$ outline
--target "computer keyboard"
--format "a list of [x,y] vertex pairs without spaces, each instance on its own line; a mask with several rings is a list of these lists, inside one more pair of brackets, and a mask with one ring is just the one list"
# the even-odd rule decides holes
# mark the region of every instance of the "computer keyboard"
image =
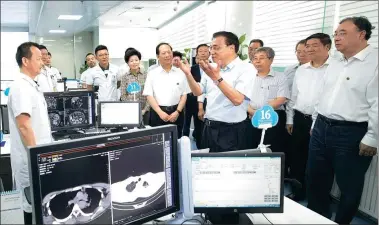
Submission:
[[69,138],[72,139],[79,139],[89,137],[97,136],[106,134],[110,134],[110,132],[104,132],[100,133],[87,133],[73,134],[69,135]]

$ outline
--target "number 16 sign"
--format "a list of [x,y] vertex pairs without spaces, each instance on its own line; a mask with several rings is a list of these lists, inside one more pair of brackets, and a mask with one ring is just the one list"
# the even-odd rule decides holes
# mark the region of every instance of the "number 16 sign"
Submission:
[[262,129],[261,141],[258,147],[259,148],[264,151],[265,151],[266,146],[263,144],[265,133],[267,129],[277,125],[278,121],[278,115],[272,107],[268,105],[266,105],[256,111],[252,119],[252,125],[257,128]]

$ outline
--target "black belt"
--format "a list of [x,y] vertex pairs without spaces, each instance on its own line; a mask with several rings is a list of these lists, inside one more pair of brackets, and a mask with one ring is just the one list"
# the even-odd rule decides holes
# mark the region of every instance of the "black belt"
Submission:
[[243,121],[235,123],[231,123],[216,121],[211,120],[207,119],[205,119],[205,125],[209,127],[213,127],[217,128],[223,126],[233,126],[238,125],[242,123],[243,123]]
[[294,112],[300,114],[302,116],[307,119],[312,119],[312,115],[306,114],[303,113],[297,110],[293,110],[296,111]]
[[368,124],[368,122],[359,122],[347,121],[331,119],[324,116],[320,114],[319,113],[318,117],[321,120],[325,123],[331,126],[335,125],[346,126],[367,126]]
[[176,111],[176,110],[178,106],[178,103],[177,105],[169,106],[158,106],[164,111]]

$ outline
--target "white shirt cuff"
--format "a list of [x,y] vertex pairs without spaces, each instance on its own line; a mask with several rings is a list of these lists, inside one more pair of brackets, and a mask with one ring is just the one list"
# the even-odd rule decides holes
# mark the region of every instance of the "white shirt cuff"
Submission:
[[374,138],[373,138],[366,134],[361,141],[364,144],[368,146],[376,148],[378,147],[377,142],[378,141]]

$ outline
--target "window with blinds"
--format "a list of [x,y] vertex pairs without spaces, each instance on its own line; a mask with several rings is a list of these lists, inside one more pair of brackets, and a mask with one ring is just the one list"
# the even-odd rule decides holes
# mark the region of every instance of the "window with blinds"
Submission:
[[159,40],[161,42],[167,42],[172,46],[174,50],[182,51],[186,48],[196,48],[198,44],[203,43],[209,41],[208,38],[207,26],[206,5],[208,4],[203,4],[180,17],[174,21],[165,26],[158,30]]
[[296,63],[295,46],[298,41],[305,38],[314,33],[321,32],[323,25],[324,9],[325,1],[255,1],[253,7],[253,15],[254,21],[252,37],[262,39],[265,46],[272,47],[276,54],[274,61],[273,66],[278,67],[285,67],[294,63]]
[[340,8],[339,19],[342,20],[343,18],[355,16],[366,16],[375,28],[372,32],[371,38],[370,38],[368,42],[377,48],[378,46],[378,1],[340,1]]
[[[276,54],[273,67],[285,67],[297,62],[295,54],[295,46],[298,41],[305,38],[314,33],[323,32],[332,36],[336,27],[343,18],[354,16],[366,16],[375,28],[369,41],[369,43],[378,48],[378,1],[254,1],[253,8],[253,30],[252,34],[253,38],[258,38],[263,40],[266,46],[272,47]],[[336,51],[333,42],[332,51],[332,56]]]

